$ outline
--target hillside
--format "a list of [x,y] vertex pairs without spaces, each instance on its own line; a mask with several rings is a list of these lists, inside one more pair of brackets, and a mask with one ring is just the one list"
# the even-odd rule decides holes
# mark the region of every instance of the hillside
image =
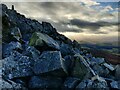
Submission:
[[108,62],[106,62],[105,58],[97,57],[95,57],[87,50],[82,49],[80,44],[76,41],[72,41],[63,35],[58,33],[56,28],[53,27],[50,23],[46,22],[39,23],[37,20],[33,20],[29,18],[27,18],[19,13],[14,9],[14,6],[12,6],[12,9],[8,9],[6,5],[2,4],[2,55],[2,59],[0,62],[2,62],[2,66],[0,70],[2,74],[2,81],[0,78],[0,88],[5,89],[23,89],[27,90],[32,89],[48,90],[50,89],[59,90],[72,89],[70,90],[83,89],[89,89],[87,88],[94,89],[108,89],[108,90],[113,88],[120,89],[120,65],[113,65]]

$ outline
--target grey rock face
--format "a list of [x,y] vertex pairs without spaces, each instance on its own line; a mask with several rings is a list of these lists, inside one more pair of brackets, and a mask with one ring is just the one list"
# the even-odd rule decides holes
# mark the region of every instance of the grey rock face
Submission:
[[60,88],[62,84],[62,79],[61,78],[49,77],[43,77],[33,76],[30,81],[29,84],[29,88],[34,88],[45,89],[49,88],[47,89],[60,89]]
[[47,52],[43,52],[41,56],[40,56],[38,60],[35,61],[37,62],[35,62],[33,70],[34,70],[35,74],[39,75],[40,74],[52,75],[57,76],[63,76],[67,73],[65,68],[63,64],[63,60],[61,56],[61,53],[58,51],[49,51]]
[[14,55],[16,54],[12,55],[4,59],[3,64],[3,73],[6,78],[10,79],[23,77],[32,76],[33,74],[31,69],[31,65],[32,65],[30,60],[29,57],[25,56],[23,56],[20,54]]
[[73,89],[77,86],[80,81],[80,79],[79,78],[69,77],[67,78],[65,79],[67,80],[65,80],[63,88],[69,89]]

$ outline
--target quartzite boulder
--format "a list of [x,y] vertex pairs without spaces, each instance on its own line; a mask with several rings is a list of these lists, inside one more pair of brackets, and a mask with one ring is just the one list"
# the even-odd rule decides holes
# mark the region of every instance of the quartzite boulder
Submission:
[[45,47],[46,45],[51,48],[59,50],[59,46],[58,43],[46,34],[40,33],[41,32],[37,32],[33,33],[33,34],[30,40],[29,45],[34,46]]
[[34,65],[34,68],[33,69],[35,74],[40,75],[38,74],[45,75],[43,74],[47,75],[60,76],[65,76],[67,72],[65,67],[64,66],[64,61],[63,60],[65,59],[62,59],[61,54],[59,51],[46,51],[48,52],[43,52],[41,56],[40,56],[38,60],[37,59]]
[[29,88],[38,88],[42,90],[45,89],[56,89],[54,90],[59,89],[60,89],[60,88],[62,84],[62,79],[61,78],[49,77],[43,77],[33,76],[29,82]]
[[23,77],[32,76],[33,74],[31,68],[31,64],[32,66],[31,62],[32,63],[29,57],[25,56],[22,56],[22,55],[18,53],[14,53],[14,55],[12,55],[4,59],[3,64],[3,73],[6,78],[10,79]]

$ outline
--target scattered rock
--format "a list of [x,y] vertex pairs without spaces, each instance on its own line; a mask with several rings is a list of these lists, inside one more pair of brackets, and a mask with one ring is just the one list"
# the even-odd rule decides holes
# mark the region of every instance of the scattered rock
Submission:
[[66,69],[63,64],[63,60],[61,56],[61,53],[58,51],[49,51],[47,52],[43,52],[41,56],[40,56],[38,60],[35,61],[37,62],[35,62],[33,70],[34,70],[35,74],[40,75],[38,74],[43,74],[57,76],[65,76],[67,73]]

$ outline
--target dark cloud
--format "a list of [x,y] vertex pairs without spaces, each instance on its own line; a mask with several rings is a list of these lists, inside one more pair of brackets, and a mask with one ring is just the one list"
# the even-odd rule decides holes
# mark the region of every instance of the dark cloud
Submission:
[[108,32],[96,31],[98,32],[93,33],[96,34],[108,34]]
[[92,31],[96,31],[100,29],[100,27],[109,26],[114,25],[118,25],[118,23],[105,22],[101,21],[97,22],[90,22],[78,19],[72,19],[71,21],[70,19],[70,24],[74,25],[80,28],[86,28],[91,30]]

